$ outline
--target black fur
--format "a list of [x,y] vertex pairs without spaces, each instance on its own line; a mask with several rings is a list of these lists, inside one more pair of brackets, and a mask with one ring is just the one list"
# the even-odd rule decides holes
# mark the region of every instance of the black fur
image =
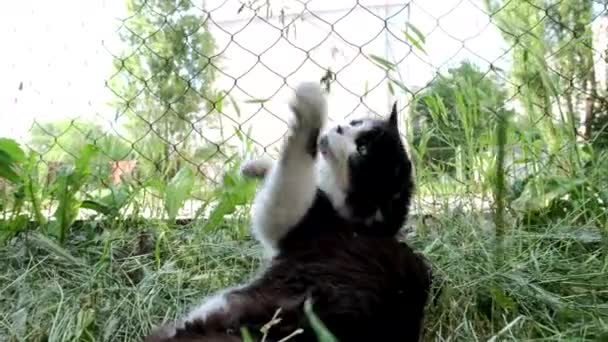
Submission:
[[417,254],[406,244],[398,241],[395,235],[405,221],[413,188],[410,162],[399,138],[394,111],[388,121],[378,121],[374,132],[359,138],[368,140],[368,157],[350,161],[352,188],[346,200],[362,218],[379,209],[384,219],[371,224],[362,220],[347,220],[338,215],[325,192],[318,190],[313,205],[305,216],[279,243],[279,251],[263,274],[244,287],[228,294],[228,311],[211,314],[205,322],[195,321],[187,324],[171,338],[161,331],[151,334],[146,341],[182,341],[219,342],[240,341],[240,329],[246,326],[256,342],[261,339],[260,328],[270,321],[277,309],[281,308],[281,321],[270,329],[266,342],[278,341],[299,328],[304,331],[288,341],[317,341],[303,309],[306,299],[311,298],[314,312],[340,341],[352,342],[365,341],[419,341],[421,333],[424,308],[428,298],[431,285],[430,269],[423,257]]
[[[316,341],[303,310],[304,301],[311,297],[314,311],[340,341],[419,341],[424,308],[427,301],[430,287],[429,271],[424,260],[406,245],[390,237],[372,237],[352,232],[357,229],[334,215],[323,221],[317,216],[309,215],[282,244],[283,249],[263,275],[244,288],[233,292],[229,298],[230,312],[210,316],[205,324],[197,322],[187,326],[171,339],[152,338],[147,341],[212,341],[209,336],[216,336],[217,341],[236,341],[241,327],[247,327],[256,340],[260,340],[259,329],[270,320],[277,309],[282,308],[279,324],[271,329],[267,341],[277,341],[299,328],[304,328],[304,333],[295,337],[292,341]],[[319,200],[311,211],[314,215],[331,213],[329,203],[320,192]],[[309,224],[315,224],[314,234],[306,229]]]
[[381,222],[373,222],[368,233],[385,236],[394,236],[404,224],[406,220],[414,187],[412,176],[412,166],[401,140],[397,124],[396,103],[388,120],[375,120],[373,129],[362,134],[357,140],[357,144],[364,144],[368,152],[364,157],[354,156],[349,159],[350,175],[350,188],[346,198],[347,205],[358,218],[364,219],[372,215],[379,210],[383,218]]

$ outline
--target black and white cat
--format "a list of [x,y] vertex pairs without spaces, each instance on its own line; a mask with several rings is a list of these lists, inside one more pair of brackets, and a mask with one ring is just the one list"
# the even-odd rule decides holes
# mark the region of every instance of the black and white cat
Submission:
[[310,299],[318,317],[340,341],[419,341],[424,309],[430,290],[430,270],[424,259],[396,239],[396,234],[405,222],[413,189],[411,164],[400,138],[395,105],[387,120],[368,119],[356,120],[323,130],[327,114],[327,104],[318,84],[305,83],[299,86],[290,107],[296,119],[277,162],[273,163],[261,160],[245,165],[244,174],[265,178],[253,204],[252,221],[253,234],[266,250],[270,261],[263,272],[246,284],[226,289],[208,298],[181,321],[165,326],[149,335],[146,341],[240,341],[241,328],[246,327],[256,340],[260,340],[259,329],[270,321],[279,307],[281,321],[270,329],[265,341],[278,341],[298,329],[304,329],[288,341],[317,341],[303,309],[305,300]]

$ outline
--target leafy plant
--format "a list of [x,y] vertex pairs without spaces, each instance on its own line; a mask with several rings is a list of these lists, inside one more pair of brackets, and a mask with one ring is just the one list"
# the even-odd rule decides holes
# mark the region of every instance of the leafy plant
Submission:
[[248,137],[251,133],[243,134],[237,130],[236,135],[241,142],[239,151],[227,162],[228,168],[223,176],[222,183],[215,188],[211,196],[215,201],[215,206],[210,214],[205,227],[215,230],[220,228],[222,222],[226,216],[235,213],[238,207],[248,205],[252,200],[255,195],[257,182],[241,175],[241,165],[243,160],[251,156],[254,149],[253,142]]
[[[46,225],[46,219],[42,213],[40,195],[40,186],[38,178],[38,156],[35,152],[27,155],[17,142],[11,139],[0,138],[0,181],[3,186],[3,190],[8,192],[2,196],[0,204],[0,210],[11,213],[3,228],[2,233],[2,241],[25,229],[30,221],[30,217],[32,214],[38,226]],[[29,200],[29,207],[26,205]],[[31,215],[28,215],[28,208]]]
[[39,176],[39,156],[37,153],[31,152],[27,160],[24,164],[23,171],[23,185],[26,198],[31,203],[31,210],[34,216],[35,221],[38,226],[43,226],[47,224],[46,218],[42,212],[42,200],[43,196]]
[[590,150],[590,146],[584,146],[590,152],[586,154],[587,164],[572,176],[565,172],[549,168],[513,183],[511,194],[508,198],[510,202],[510,208],[529,224],[546,224],[567,219],[573,222],[583,223],[594,223],[599,227],[606,227],[608,215],[608,189],[605,175],[597,172],[601,169],[605,170],[608,165],[605,152]]
[[206,223],[205,228],[215,230],[222,227],[222,222],[226,216],[235,213],[238,207],[249,204],[254,196],[256,191],[256,182],[248,178],[244,177],[240,174],[240,162],[233,162],[231,166],[224,175],[222,183],[214,190],[212,197],[217,202],[213,210],[212,210]]
[[83,201],[79,199],[78,192],[84,186],[91,173],[91,161],[98,152],[97,146],[88,144],[83,147],[74,163],[74,167],[66,167],[60,170],[54,189],[58,204],[53,216],[56,219],[50,223],[49,232],[59,238],[60,243],[64,243],[69,229],[77,217]]
[[[414,146],[420,146],[424,149],[419,151],[423,161],[431,167],[438,167],[447,172],[455,172],[459,162],[463,165],[471,165],[469,160],[458,160],[458,149],[465,149],[464,157],[473,156],[481,149],[488,148],[493,142],[493,134],[495,125],[499,116],[503,116],[507,121],[510,113],[503,109],[507,98],[507,92],[497,80],[483,72],[475,65],[469,62],[464,62],[457,67],[449,69],[447,75],[438,75],[415,100],[415,104],[412,106],[413,136],[412,141]],[[468,174],[469,170],[461,170]]]
[[108,188],[100,190],[101,196],[94,198],[92,197],[83,201],[80,208],[90,209],[107,216],[111,218],[117,217],[122,209],[128,205],[128,204],[137,192],[133,190],[129,184],[122,183],[117,186],[111,186]]
[[0,178],[3,178],[14,184],[18,183],[22,180],[19,174],[19,164],[25,161],[26,155],[19,145],[15,140],[4,138],[0,138]]
[[5,239],[18,231],[23,229],[27,223],[27,216],[21,214],[22,209],[25,201],[25,188],[22,176],[22,167],[26,158],[25,154],[17,142],[11,139],[0,138],[0,185],[4,191],[10,192],[12,196],[2,196],[0,204],[0,209],[5,212],[10,212],[10,216],[7,223],[1,232],[3,240]]
[[42,157],[46,161],[54,161],[71,162],[79,153],[83,146],[94,141],[99,147],[107,142],[109,135],[104,132],[104,128],[98,124],[89,120],[79,119],[61,119],[59,120],[35,122],[29,132],[29,136],[26,143],[28,147]]
[[193,191],[193,187],[195,183],[195,174],[191,167],[184,167],[179,170],[166,186],[164,198],[165,209],[169,217],[169,220],[174,221],[180,209]]

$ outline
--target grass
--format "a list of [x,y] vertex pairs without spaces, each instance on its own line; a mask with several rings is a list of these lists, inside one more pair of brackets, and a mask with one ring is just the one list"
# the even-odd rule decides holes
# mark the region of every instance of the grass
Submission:
[[427,325],[428,340],[446,341],[451,340],[474,341],[498,338],[502,341],[541,340],[547,341],[568,340],[605,340],[608,336],[608,267],[600,242],[601,238],[595,235],[590,239],[580,238],[585,234],[575,234],[576,230],[563,224],[543,228],[541,232],[525,231],[511,225],[505,234],[501,262],[496,262],[493,235],[489,229],[479,229],[489,225],[483,218],[475,219],[468,215],[459,215],[452,217],[441,217],[436,224],[440,233],[432,242],[425,238],[418,242],[432,261],[445,281],[444,293],[438,299],[438,304],[430,310]]
[[[259,247],[250,237],[237,233],[241,229],[227,229],[201,232],[199,223],[170,230],[161,223],[152,222],[145,226],[99,230],[95,227],[85,227],[62,248],[37,234],[22,235],[0,251],[0,336],[7,341],[101,341],[136,340],[160,321],[177,317],[207,294],[217,289],[243,281],[258,268],[261,256]],[[408,239],[431,259],[443,283],[443,289],[434,306],[429,307],[426,329],[426,341],[465,341],[492,340],[509,341],[536,340],[540,341],[575,340],[606,341],[608,337],[608,258],[603,252],[600,240],[587,230],[575,235],[572,227],[561,225],[523,230],[510,223],[504,238],[504,260],[498,264],[494,257],[492,226],[486,218],[470,215],[445,213],[431,222],[412,222],[418,226],[417,235]]]
[[9,341],[25,340],[29,341],[120,340],[137,340],[160,320],[173,318],[189,305],[201,299],[206,293],[242,280],[257,267],[259,256],[251,241],[236,241],[228,234],[208,234],[202,239],[193,227],[171,230],[154,227],[145,231],[133,229],[126,233],[123,229],[108,231],[93,239],[83,237],[70,241],[66,248],[58,247],[35,234],[15,242],[0,252],[0,266],[3,270],[0,287],[0,336]]

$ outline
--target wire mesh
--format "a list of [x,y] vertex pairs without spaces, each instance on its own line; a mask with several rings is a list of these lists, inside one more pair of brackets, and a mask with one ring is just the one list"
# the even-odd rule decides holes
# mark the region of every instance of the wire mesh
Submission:
[[[23,142],[36,153],[44,186],[51,193],[58,174],[73,166],[86,144],[96,145],[99,153],[91,179],[81,190],[107,197],[126,183],[137,202],[135,212],[143,213],[147,194],[162,202],[169,185],[179,183],[182,168],[194,168],[197,176],[189,184],[190,205],[199,208],[218,184],[224,186],[226,171],[245,156],[267,153],[274,157],[286,130],[289,113],[286,104],[296,83],[316,78],[328,88],[331,121],[367,114],[385,116],[393,101],[397,101],[402,114],[402,131],[423,182],[450,179],[455,185],[483,183],[491,169],[495,149],[493,137],[497,120],[508,117],[519,128],[508,142],[508,171],[513,181],[544,169],[548,163],[556,163],[553,156],[581,142],[605,146],[606,114],[608,21],[605,2],[587,0],[517,1],[493,0],[427,1],[248,1],[130,0],[109,40],[94,42],[101,53],[111,57],[104,78],[109,101],[102,103],[107,114],[87,119],[80,117],[51,121],[36,116]],[[541,149],[530,143],[539,137],[547,143]],[[18,91],[23,92],[33,85],[21,82]],[[468,193],[470,199],[484,192],[478,189]],[[145,214],[156,216],[161,207]],[[84,66],[83,74],[97,66]],[[426,199],[439,194],[431,190]],[[193,216],[195,208],[182,215]]]

